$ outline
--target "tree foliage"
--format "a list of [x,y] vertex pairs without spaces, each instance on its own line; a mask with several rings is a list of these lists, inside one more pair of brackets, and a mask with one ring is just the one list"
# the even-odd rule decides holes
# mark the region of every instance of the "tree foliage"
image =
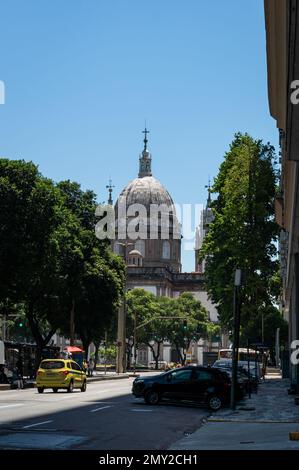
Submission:
[[145,344],[151,349],[157,368],[163,342],[168,341],[175,345],[178,354],[183,365],[186,360],[186,353],[192,341],[197,341],[201,338],[205,337],[213,327],[212,322],[209,322],[207,313],[204,307],[189,293],[183,293],[179,298],[157,297],[143,289],[135,289],[127,292],[127,311],[128,315],[127,330],[132,339],[134,336],[134,323],[136,328],[137,349],[141,344]]
[[8,306],[21,305],[25,312],[27,321],[37,345],[36,365],[38,364],[42,349],[57,330],[66,334],[70,333],[70,313],[73,308],[76,334],[81,338],[86,349],[94,338],[104,337],[104,327],[108,328],[113,321],[118,303],[123,291],[124,277],[124,266],[122,260],[111,252],[107,242],[98,240],[94,234],[95,220],[96,196],[92,191],[83,191],[78,183],[67,181],[57,184],[42,176],[35,165],[29,162],[0,159],[0,310],[7,315]]
[[211,203],[214,219],[210,226],[209,231],[204,241],[200,256],[206,259],[206,282],[208,291],[211,298],[218,307],[220,323],[230,331],[232,324],[232,316],[234,273],[236,268],[242,269],[244,274],[244,285],[242,289],[242,313],[241,326],[244,339],[249,336],[258,325],[262,309],[274,308],[273,304],[279,293],[280,288],[277,282],[278,263],[277,258],[277,243],[278,227],[274,219],[274,203],[276,183],[276,175],[273,163],[275,158],[274,148],[269,144],[263,144],[261,140],[255,140],[247,134],[237,133],[224,159],[211,191],[217,195],[216,199]]

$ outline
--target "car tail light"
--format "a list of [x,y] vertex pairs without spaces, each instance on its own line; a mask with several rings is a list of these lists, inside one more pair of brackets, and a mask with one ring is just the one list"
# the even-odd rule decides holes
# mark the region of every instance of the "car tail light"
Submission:
[[40,370],[38,370],[37,374],[39,375],[44,374],[44,371]]
[[60,372],[60,373],[66,376],[67,375],[69,374],[69,371],[65,370],[63,371]]

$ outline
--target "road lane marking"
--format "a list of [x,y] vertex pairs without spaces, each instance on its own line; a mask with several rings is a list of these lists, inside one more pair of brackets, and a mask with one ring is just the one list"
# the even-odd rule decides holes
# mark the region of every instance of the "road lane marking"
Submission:
[[[92,403],[97,404],[105,404],[109,405],[107,404],[112,405],[113,403],[113,405],[118,403],[120,402],[115,402],[99,401],[95,401]],[[85,401],[84,403],[86,403]]]
[[95,412],[105,409],[113,407],[110,405],[111,406],[106,406],[98,408],[91,410],[89,411],[91,412]]
[[138,412],[151,412],[154,410],[150,409],[132,409],[129,411]]
[[47,424],[53,422],[53,420],[49,420],[47,421],[41,422],[25,426],[21,429],[24,429],[31,428],[31,427],[43,425],[43,424]]
[[14,407],[23,406],[24,404],[22,403],[17,404],[3,405],[2,406],[1,404],[0,409]]
[[105,389],[97,391],[93,391],[93,393],[99,393],[114,392],[118,392],[124,390],[125,390],[129,393],[131,391],[130,388],[127,387],[117,388],[116,387],[112,389]]

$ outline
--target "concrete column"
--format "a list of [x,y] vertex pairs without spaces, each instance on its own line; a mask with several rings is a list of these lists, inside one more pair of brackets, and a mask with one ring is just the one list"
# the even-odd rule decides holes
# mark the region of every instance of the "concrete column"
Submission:
[[[295,295],[295,305],[293,306],[294,310],[294,315],[293,317],[294,323],[292,326],[292,338],[289,340],[299,339],[299,253],[295,253],[295,290],[296,288]],[[292,364],[291,367],[294,370],[292,375],[294,382],[296,393],[299,393],[299,365]]]
[[125,319],[125,309],[124,304],[123,302],[118,311],[118,318],[117,341],[117,349],[116,372],[118,373],[122,373],[126,372],[126,346],[125,342],[126,338]]

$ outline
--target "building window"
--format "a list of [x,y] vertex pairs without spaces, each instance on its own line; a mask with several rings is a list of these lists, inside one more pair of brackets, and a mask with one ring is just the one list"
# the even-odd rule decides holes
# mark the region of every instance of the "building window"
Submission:
[[163,259],[170,259],[170,242],[168,241],[163,241],[163,245],[162,254]]
[[119,256],[121,253],[120,246],[118,242],[116,241],[114,244],[114,253],[118,254]]
[[135,250],[139,251],[141,253],[142,257],[145,257],[145,241],[140,239],[138,239],[135,244]]

